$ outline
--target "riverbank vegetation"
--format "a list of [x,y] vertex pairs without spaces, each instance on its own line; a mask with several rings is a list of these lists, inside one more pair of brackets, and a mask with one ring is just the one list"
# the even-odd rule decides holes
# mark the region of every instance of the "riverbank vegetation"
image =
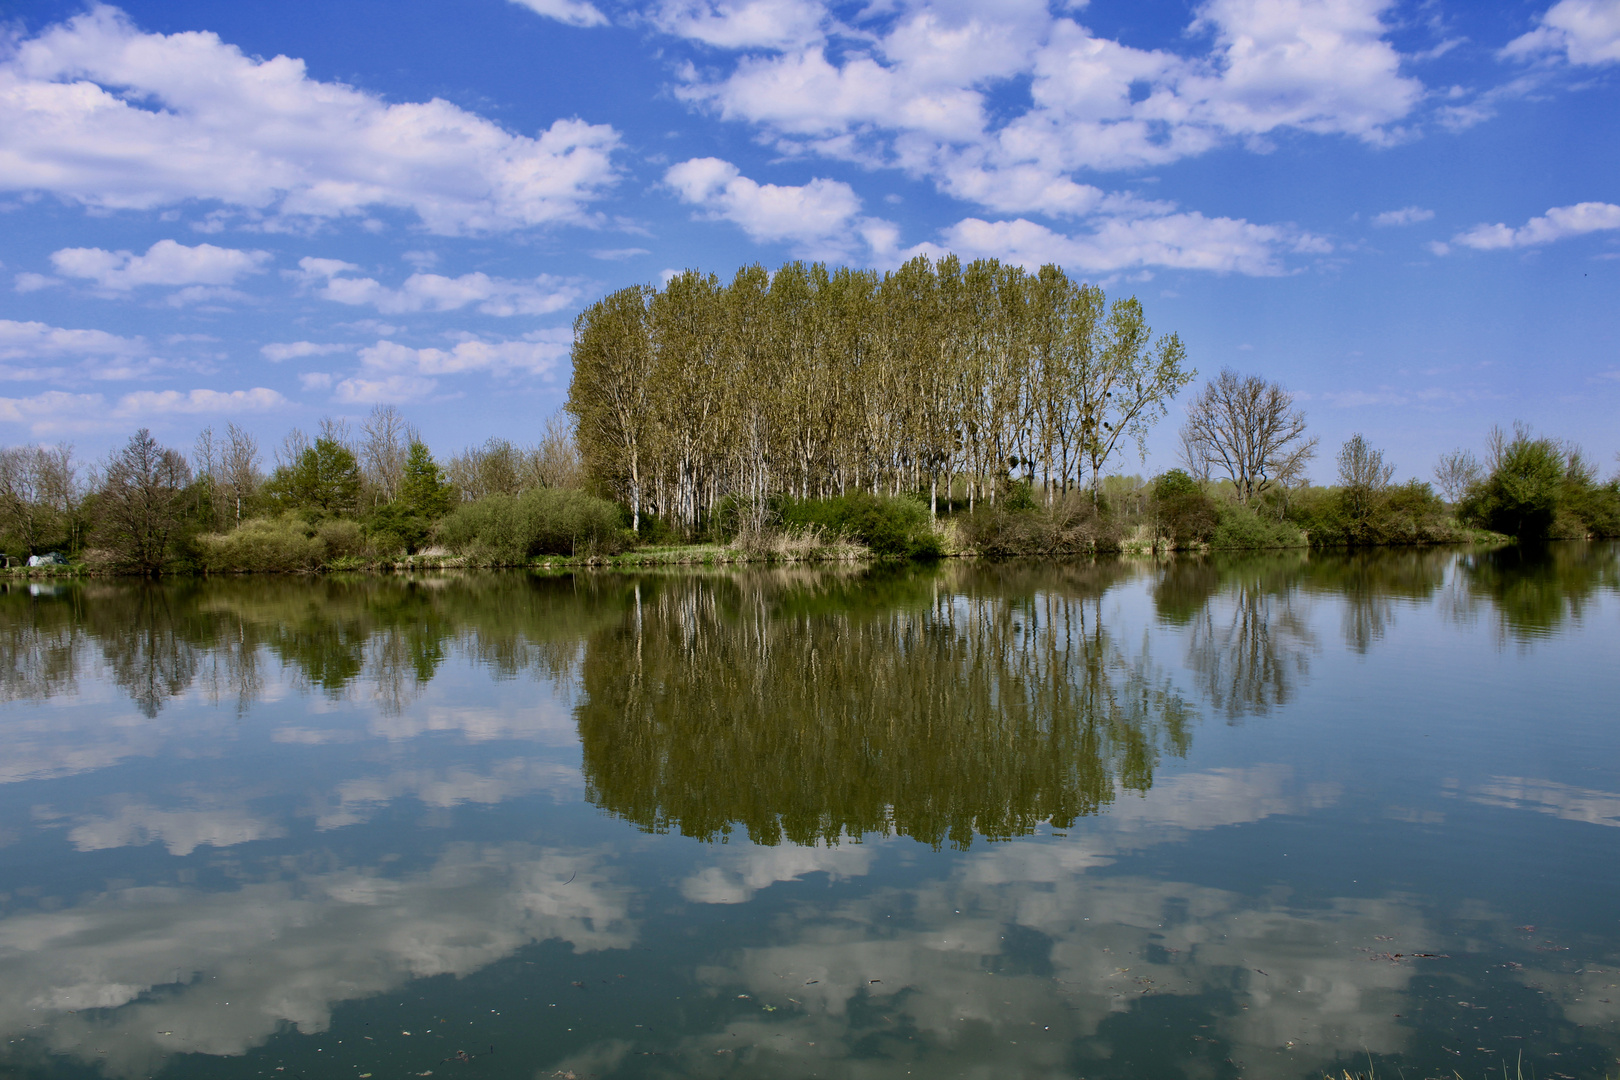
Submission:
[[140,430],[103,462],[81,463],[68,445],[0,450],[0,544],[7,566],[61,552],[72,565],[37,567],[27,573],[305,572],[323,569],[601,563],[794,561],[1084,555],[1102,552],[1400,545],[1620,536],[1620,477],[1605,478],[1580,448],[1521,426],[1489,432],[1481,455],[1465,448],[1443,455],[1428,479],[1395,482],[1396,466],[1358,433],[1337,450],[1333,485],[1313,485],[1307,473],[1319,447],[1289,390],[1260,376],[1221,371],[1190,399],[1179,435],[1181,466],[1146,479],[1117,470],[1194,375],[1176,334],[1154,336],[1136,298],[1110,300],[1051,265],[1033,274],[986,259],[917,259],[888,274],[791,262],[774,273],[748,266],[728,284],[691,270],[660,288],[623,289],[590,306],[575,323],[574,374],[566,406],[525,447],[497,437],[439,459],[397,408],[379,405],[359,425],[327,419],[312,436],[294,429],[266,460],[254,436],[237,426],[200,432],[189,455]]

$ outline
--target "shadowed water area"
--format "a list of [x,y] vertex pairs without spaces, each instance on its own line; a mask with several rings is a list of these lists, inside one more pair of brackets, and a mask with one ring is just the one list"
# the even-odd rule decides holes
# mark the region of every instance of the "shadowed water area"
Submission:
[[4,586],[0,626],[0,1077],[1058,1077],[1318,1077],[1327,1069],[1469,1079],[1522,1061],[1541,1078],[1614,1075],[1620,1035],[1620,546],[1563,544],[1532,552],[1411,551],[871,570],[197,580]]

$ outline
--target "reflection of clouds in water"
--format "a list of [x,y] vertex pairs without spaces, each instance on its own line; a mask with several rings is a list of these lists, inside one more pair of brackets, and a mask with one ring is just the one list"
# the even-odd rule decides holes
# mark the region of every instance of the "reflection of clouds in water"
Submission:
[[[326,1029],[334,1004],[388,991],[413,977],[471,973],[536,940],[561,939],[581,952],[630,946],[637,934],[628,914],[630,891],[612,880],[597,855],[543,851],[524,845],[463,845],[452,846],[436,864],[420,872],[392,879],[373,871],[349,870],[246,886],[223,894],[160,886],[114,890],[65,911],[24,913],[0,921],[0,965],[8,974],[0,988],[0,1032],[42,1037],[52,1051],[103,1064],[117,1075],[145,1075],[172,1051],[240,1055],[289,1022],[305,1033]],[[85,1009],[113,1010],[96,1017],[73,1011]]]
[[[966,872],[983,884],[1045,882],[1055,873],[1066,877],[1091,867],[1109,864],[1118,851],[1181,839],[1182,832],[1256,821],[1277,814],[1296,813],[1329,805],[1339,797],[1338,785],[1316,784],[1297,791],[1291,768],[1280,765],[1261,765],[1245,769],[1222,768],[1161,779],[1147,792],[1137,793],[1121,788],[1108,816],[1087,822],[1084,832],[1065,844],[1038,847],[1026,844],[997,845],[969,863]],[[836,879],[866,875],[881,839],[872,838],[864,842],[809,846],[791,845],[716,850],[712,864],[685,879],[679,888],[686,899],[704,903],[742,903],[770,884],[824,871]]]
[[508,739],[536,742],[546,745],[569,745],[578,741],[571,709],[557,699],[536,701],[526,700],[522,703],[481,707],[454,705],[430,705],[396,714],[377,713],[368,718],[368,731],[371,735],[392,740],[412,739],[429,733],[456,732],[472,743]]
[[232,724],[228,718],[193,714],[185,719],[167,717],[150,719],[131,711],[105,711],[88,706],[61,710],[36,707],[11,711],[0,731],[0,784],[61,778],[112,767],[131,758],[164,756],[180,745],[196,746],[199,741],[215,739]]
[[[888,890],[813,914],[802,908],[788,944],[742,950],[730,962],[700,969],[700,978],[722,996],[744,987],[777,1013],[734,1022],[721,1032],[686,1039],[677,1055],[692,1075],[727,1071],[714,1060],[747,1046],[753,1069],[791,1076],[834,1067],[854,1077],[887,1070],[872,1054],[906,1056],[918,1075],[947,1069],[954,1075],[1070,1075],[1076,1038],[1108,1038],[1104,1025],[1151,995],[1231,995],[1236,1002],[1210,1032],[1255,1075],[1291,1075],[1343,1053],[1399,1051],[1407,1033],[1393,1017],[1414,969],[1368,958],[1380,935],[1398,934],[1408,949],[1421,948],[1426,933],[1415,910],[1389,901],[1347,900],[1308,910],[1195,885],[1086,875],[1120,851],[1183,838],[1189,832],[1320,807],[1337,797],[1336,790],[1298,786],[1285,766],[1186,774],[1159,783],[1141,799],[1121,799],[1114,816],[1067,842],[1005,844],[960,859],[950,879],[910,891]],[[800,849],[797,859],[766,849],[726,856],[681,886],[689,899],[732,903],[758,887],[816,870],[855,875],[870,868],[859,848]],[[857,856],[845,865],[834,860],[845,849]]]
[[1609,826],[1620,826],[1620,794],[1598,790],[1582,788],[1546,780],[1499,776],[1472,789],[1469,796],[1472,801],[1492,806],[1536,811],[1569,820]]
[[512,798],[549,790],[558,800],[582,798],[584,786],[576,766],[520,758],[501,761],[483,772],[468,766],[398,771],[385,776],[359,778],[339,783],[330,800],[317,811],[317,828],[324,830],[366,822],[382,807],[400,798],[415,798],[431,808],[449,808],[468,803],[491,805]]
[[1308,911],[1193,885],[1130,878],[1091,881],[1055,866],[1044,874],[1051,891],[1008,890],[973,873],[970,865],[950,880],[910,893],[888,891],[803,920],[791,944],[742,950],[731,965],[704,968],[699,976],[723,997],[743,987],[778,1013],[734,1022],[723,1031],[687,1039],[679,1052],[688,1073],[712,1072],[715,1051],[751,1046],[755,1071],[788,1076],[834,1065],[857,1076],[872,1053],[907,1057],[916,1075],[1070,1075],[1080,1038],[1079,1053],[1106,1054],[1110,1020],[1158,994],[1231,997],[1208,1033],[1252,1075],[1294,1076],[1346,1054],[1400,1052],[1410,1032],[1393,1018],[1415,969],[1371,960],[1356,945],[1372,946],[1380,933],[1422,944],[1426,933],[1416,912],[1398,903],[1351,899]]
[[159,809],[137,798],[120,805],[111,815],[85,818],[68,833],[69,839],[79,851],[92,851],[161,841],[171,855],[186,856],[202,845],[225,847],[247,842],[286,836],[283,828],[238,806],[210,806],[181,810]]
[[759,890],[777,882],[790,881],[810,873],[827,872],[834,880],[865,875],[869,870],[875,854],[873,842],[851,843],[831,847],[819,844],[815,846],[784,845],[773,847],[752,846],[718,854],[714,864],[681,881],[680,892],[687,899],[699,903],[728,904],[747,902]]
[[1567,1021],[1607,1035],[1605,1041],[1612,1047],[1616,1042],[1616,1029],[1620,1022],[1620,967],[1612,959],[1607,967],[1586,966],[1575,972],[1528,968],[1518,973],[1526,985],[1547,995],[1550,1001],[1559,1007]]

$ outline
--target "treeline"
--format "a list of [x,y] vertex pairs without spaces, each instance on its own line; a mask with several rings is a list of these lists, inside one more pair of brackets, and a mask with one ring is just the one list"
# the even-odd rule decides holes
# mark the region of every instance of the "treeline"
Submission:
[[205,428],[189,456],[140,430],[103,462],[80,463],[69,446],[8,448],[0,452],[0,540],[8,561],[59,553],[102,570],[141,573],[201,571],[294,571],[367,564],[409,555],[443,542],[474,561],[520,563],[543,551],[564,555],[617,548],[627,537],[617,506],[582,492],[583,470],[565,417],[554,417],[537,444],[525,448],[498,438],[456,454],[442,465],[395,408],[379,405],[355,432],[342,421],[324,421],[314,439],[296,429],[287,436],[267,471],[255,437],[233,424],[221,435]]
[[1383,453],[1357,434],[1338,450],[1336,484],[1317,487],[1307,475],[1319,445],[1288,389],[1261,377],[1222,370],[1189,401],[1179,438],[1180,467],[1147,479],[1105,473],[1131,441],[1139,443],[1192,375],[1176,334],[1154,337],[1135,298],[1113,300],[1050,265],[1033,274],[986,259],[969,263],[919,258],[888,274],[802,263],[741,269],[730,283],[690,270],[659,289],[633,287],[606,296],[577,319],[568,402],[530,447],[495,438],[440,461],[396,408],[380,405],[357,427],[324,420],[313,437],[294,429],[266,463],[254,436],[237,426],[201,432],[189,455],[140,431],[102,463],[79,463],[68,446],[0,450],[0,544],[8,561],[58,551],[98,569],[131,572],[296,571],[451,558],[475,565],[523,565],[539,557],[613,554],[627,548],[700,542],[732,546],[732,557],[771,560],[854,556],[923,559],[947,555],[1087,555],[1111,550],[1240,549],[1452,543],[1503,535],[1526,540],[1620,536],[1620,477],[1605,478],[1580,448],[1523,428],[1491,431],[1482,454],[1460,449],[1444,456],[1432,476],[1397,484]]
[[770,274],[759,264],[742,268],[730,282],[690,269],[658,289],[641,286],[621,289],[589,307],[577,319],[567,411],[576,418],[583,465],[595,488],[628,506],[635,530],[650,513],[690,535],[704,532],[730,502],[762,519],[771,500],[924,493],[934,514],[942,497],[959,489],[969,507],[995,502],[1015,472],[1031,477],[1048,504],[1088,480],[1094,484],[1127,440],[1138,442],[1194,373],[1184,367],[1185,349],[1175,333],[1155,338],[1135,297],[1109,302],[1100,288],[1075,281],[1051,264],[1034,273],[990,259],[964,264],[951,255],[934,263],[921,256],[888,273],[793,262]]

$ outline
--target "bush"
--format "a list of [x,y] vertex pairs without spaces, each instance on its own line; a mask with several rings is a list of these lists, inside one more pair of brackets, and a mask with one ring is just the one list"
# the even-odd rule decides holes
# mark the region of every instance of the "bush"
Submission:
[[1444,503],[1426,482],[1415,480],[1373,492],[1353,492],[1346,488],[1324,489],[1310,488],[1293,496],[1286,517],[1290,522],[1306,531],[1312,547],[1433,544],[1464,540],[1448,514]]
[[981,505],[974,513],[959,519],[963,539],[969,548],[989,557],[1005,557],[1017,555],[1062,555],[1085,554],[1118,549],[1120,539],[1116,526],[1105,518],[1088,493],[1072,492],[1049,508],[1019,510]]
[[1182,469],[1173,469],[1155,479],[1152,489],[1157,538],[1169,540],[1177,548],[1208,541],[1219,524],[1218,506],[1204,491],[1202,486]]
[[1544,539],[1551,533],[1558,512],[1562,485],[1565,479],[1564,456],[1557,444],[1546,438],[1532,439],[1522,430],[1502,449],[1496,465],[1483,483],[1470,490],[1459,506],[1459,519],[1522,539]]
[[539,555],[612,554],[627,546],[629,537],[620,524],[620,509],[614,504],[573,489],[541,488],[515,496],[495,495],[456,508],[438,525],[437,539],[455,552],[509,564],[524,563]]
[[943,553],[941,540],[933,525],[927,506],[911,498],[875,496],[864,492],[828,499],[798,500],[787,498],[778,501],[775,514],[785,527],[801,529],[812,526],[859,541],[878,557],[886,559],[938,559]]
[[1305,535],[1290,522],[1262,517],[1249,507],[1233,504],[1220,508],[1218,524],[1211,537],[1210,546],[1217,549],[1261,549],[1305,546]]
[[215,572],[292,572],[317,570],[327,558],[326,542],[317,536],[314,529],[295,516],[249,519],[227,534],[205,534],[197,538],[200,560],[207,570]]

